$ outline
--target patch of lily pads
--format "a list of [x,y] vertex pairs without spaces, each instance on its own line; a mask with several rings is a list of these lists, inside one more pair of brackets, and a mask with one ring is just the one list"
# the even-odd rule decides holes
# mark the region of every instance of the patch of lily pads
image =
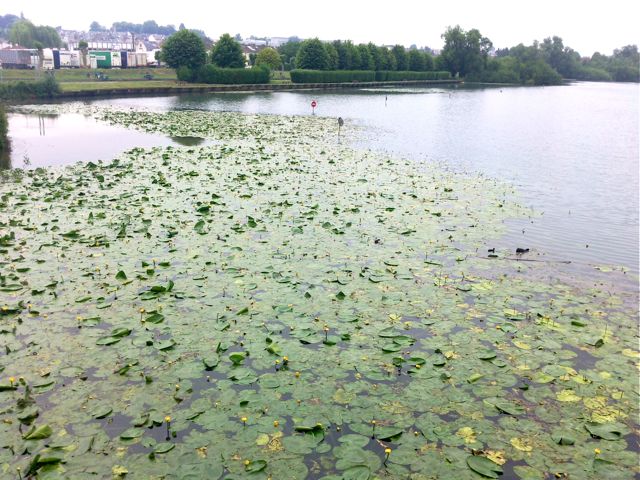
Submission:
[[489,243],[504,232],[507,220],[527,215],[510,186],[485,177],[459,175],[414,159],[402,159],[337,143],[333,118],[120,110],[92,108],[91,114],[104,121],[169,135],[216,139],[216,143],[182,148],[133,149],[112,161],[1,174],[0,192],[0,473],[11,478],[94,478],[325,479],[630,478],[638,474],[638,400],[637,295],[616,291],[617,271],[586,288],[560,280],[544,263],[520,263],[484,254]]

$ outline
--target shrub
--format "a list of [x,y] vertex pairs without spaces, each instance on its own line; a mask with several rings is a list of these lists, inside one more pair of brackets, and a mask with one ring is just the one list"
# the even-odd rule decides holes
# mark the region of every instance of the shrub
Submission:
[[196,81],[200,83],[213,84],[265,84],[270,82],[270,72],[268,68],[264,67],[255,67],[250,69],[240,68],[219,68],[214,65],[208,64],[201,68],[198,72]]
[[443,80],[450,79],[452,75],[447,71],[429,71],[425,72],[403,71],[377,71],[375,74],[375,81],[402,81],[431,80]]
[[326,70],[291,70],[291,79],[293,83],[340,83],[357,81],[370,82],[375,80],[375,72],[371,71],[362,71],[334,70],[330,71]]
[[60,88],[58,83],[52,75],[47,75],[43,80],[28,82],[21,81],[14,83],[0,84],[0,99],[7,100],[21,100],[31,98],[52,98],[56,96],[60,93]]
[[185,65],[180,67],[176,70],[177,79],[180,81],[188,82],[192,82],[195,80],[194,77],[194,73],[192,69]]

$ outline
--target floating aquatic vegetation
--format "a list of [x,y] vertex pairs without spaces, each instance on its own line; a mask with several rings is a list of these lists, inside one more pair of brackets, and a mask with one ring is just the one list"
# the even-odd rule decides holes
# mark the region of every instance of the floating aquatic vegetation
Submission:
[[216,145],[129,151],[113,161],[3,174],[0,192],[0,467],[3,475],[56,476],[306,479],[431,478],[544,478],[552,476],[627,478],[637,473],[638,363],[634,296],[615,291],[616,272],[585,289],[552,277],[548,265],[483,257],[488,241],[504,232],[504,221],[524,214],[509,186],[487,178],[459,175],[413,160],[398,159],[336,143],[334,119],[183,112],[158,113],[93,109],[91,115],[113,123],[172,135],[219,139]]

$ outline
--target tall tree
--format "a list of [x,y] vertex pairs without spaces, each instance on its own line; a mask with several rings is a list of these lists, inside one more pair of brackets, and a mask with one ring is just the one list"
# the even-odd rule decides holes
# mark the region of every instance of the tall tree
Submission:
[[270,68],[268,69],[275,70],[279,69],[282,65],[282,60],[278,51],[271,47],[267,47],[259,51],[256,57],[255,65],[258,66],[265,65]]
[[214,46],[211,54],[212,62],[219,67],[224,68],[245,68],[245,59],[240,44],[236,41],[227,33],[224,33],[218,40]]
[[370,51],[367,45],[363,44],[360,44],[356,46],[357,57],[354,53],[354,59],[359,57],[359,63],[358,70],[375,70],[375,63]]
[[296,55],[301,44],[300,40],[291,40],[286,43],[278,47],[277,49],[283,59],[285,69],[289,70],[294,67]]
[[547,63],[565,78],[575,78],[576,73],[580,60],[579,54],[572,49],[564,46],[562,38],[554,36],[551,38],[545,38],[540,46],[540,50],[543,58]]
[[162,47],[162,60],[171,68],[177,69],[183,66],[195,70],[202,66],[206,63],[206,50],[203,42],[197,34],[188,30],[181,30],[168,38],[164,43]]
[[329,69],[330,59],[326,49],[323,43],[317,38],[309,39],[302,42],[296,56],[295,65],[296,63],[296,68],[302,69],[323,70]]
[[370,41],[367,45],[367,49],[370,51],[370,56],[374,65],[374,70],[378,71],[386,69],[386,60],[382,53],[381,49],[372,43]]
[[327,53],[328,61],[327,70],[334,70],[338,69],[338,54],[333,44],[329,43],[324,43],[323,45]]
[[404,71],[408,70],[408,58],[407,53],[404,46],[400,45],[396,45],[390,50],[395,59],[396,66],[396,70],[400,71]]
[[352,51],[347,46],[346,42],[339,40],[334,40],[332,44],[337,54],[337,69],[342,70],[351,70],[353,67],[353,58]]
[[445,41],[445,45],[440,56],[443,67],[449,71],[454,75],[458,73],[462,76],[472,73],[481,72],[486,65],[488,55],[492,47],[491,41],[487,38],[482,36],[477,29],[473,29],[466,33],[458,24],[454,27],[448,27],[442,36]]
[[44,48],[58,48],[62,46],[62,42],[57,32],[54,28],[47,26],[36,26],[28,20],[20,20],[12,24],[9,34],[9,38],[11,42],[29,48],[36,48],[36,42]]
[[96,21],[94,21],[90,24],[89,31],[94,32],[103,32],[107,30],[106,27],[103,26]]
[[408,70],[415,71],[426,71],[425,64],[425,55],[421,52],[416,49],[409,50],[408,59]]

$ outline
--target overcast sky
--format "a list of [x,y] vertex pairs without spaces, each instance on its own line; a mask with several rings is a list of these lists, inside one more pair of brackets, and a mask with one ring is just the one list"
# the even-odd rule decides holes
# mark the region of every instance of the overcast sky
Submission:
[[221,1],[217,0],[204,1],[186,0],[162,2],[112,0],[102,3],[73,0],[26,0],[19,2],[4,2],[0,13],[22,14],[35,23],[62,27],[68,29],[86,30],[94,19],[109,28],[114,21],[141,22],[154,19],[160,25],[184,23],[187,27],[201,29],[214,40],[223,33],[262,36],[298,36],[302,38],[317,37],[324,40],[350,39],[357,43],[372,41],[377,44],[396,44],[426,46],[437,49],[443,46],[441,35],[447,27],[458,24],[465,30],[476,28],[491,40],[496,48],[510,47],[522,43],[529,46],[533,41],[556,35],[584,56],[589,56],[596,51],[607,54],[624,45],[640,43],[637,16],[630,0],[589,1],[563,0],[538,0],[527,2],[512,0],[459,0],[452,2],[421,0],[369,1],[357,0],[323,0],[315,2],[297,0],[263,1],[255,0]]

